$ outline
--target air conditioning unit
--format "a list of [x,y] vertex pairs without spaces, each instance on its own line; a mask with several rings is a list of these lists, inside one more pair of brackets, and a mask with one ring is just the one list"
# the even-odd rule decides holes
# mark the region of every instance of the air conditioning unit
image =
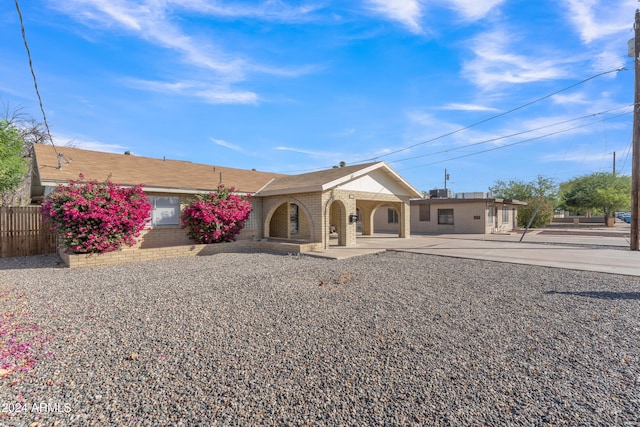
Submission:
[[430,193],[430,198],[451,198],[452,194],[451,190],[447,189],[433,189],[435,190],[430,190],[429,195]]

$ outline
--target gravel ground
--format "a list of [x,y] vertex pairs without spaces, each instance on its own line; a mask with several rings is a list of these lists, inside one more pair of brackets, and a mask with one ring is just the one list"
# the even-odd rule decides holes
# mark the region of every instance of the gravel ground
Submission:
[[637,277],[389,252],[340,261],[264,254],[228,254],[74,270],[61,268],[54,256],[0,259],[0,363],[0,425],[32,426],[141,425],[355,425],[640,425],[640,287]]

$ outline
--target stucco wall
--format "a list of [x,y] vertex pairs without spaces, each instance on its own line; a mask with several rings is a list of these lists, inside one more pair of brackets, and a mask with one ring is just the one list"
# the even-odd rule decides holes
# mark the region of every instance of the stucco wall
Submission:
[[[437,203],[431,204],[425,203],[430,209],[430,221],[420,221],[420,204],[414,203],[411,206],[411,233],[455,233],[484,234],[500,232],[508,232],[514,229],[514,207],[499,203],[494,205],[483,200],[475,203],[471,202],[463,203]],[[438,224],[438,209],[453,209],[454,217],[454,225]],[[497,210],[493,219],[493,223],[489,223],[489,209],[494,209],[497,205]],[[507,206],[508,212],[508,221],[503,223],[502,210],[504,206]]]
[[[430,210],[430,221],[420,221],[420,206],[415,204],[411,206],[411,231],[414,233],[459,233],[482,234],[489,232],[486,213],[486,203],[482,202],[477,203],[457,204],[453,203],[449,204],[434,204],[428,205]],[[453,209],[454,220],[454,224],[438,224],[438,209]]]
[[[383,204],[376,208],[374,215],[374,232],[393,232],[397,233],[399,229],[400,218],[400,214],[397,208],[389,204]],[[388,223],[388,209],[394,209],[398,216],[398,223]]]

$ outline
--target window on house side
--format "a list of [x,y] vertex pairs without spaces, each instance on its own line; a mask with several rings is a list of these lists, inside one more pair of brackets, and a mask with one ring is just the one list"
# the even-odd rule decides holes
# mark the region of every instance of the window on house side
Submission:
[[149,196],[149,200],[152,207],[151,218],[151,226],[157,226],[180,225],[180,202],[179,197],[155,196]]
[[502,223],[504,224],[509,223],[509,208],[505,206],[502,210]]
[[430,220],[430,205],[426,204],[423,204],[419,205],[419,221],[424,222],[429,222]]
[[491,226],[494,222],[495,211],[493,206],[489,206],[488,209],[488,224],[491,224]]
[[441,225],[454,225],[454,209],[438,209],[438,224]]
[[392,208],[388,208],[388,223],[394,223],[394,224],[398,223],[398,215],[396,210]]
[[252,210],[248,218],[245,223],[245,227],[243,228],[250,230],[257,230],[259,227],[259,220],[257,216],[256,210],[256,206],[252,201]]

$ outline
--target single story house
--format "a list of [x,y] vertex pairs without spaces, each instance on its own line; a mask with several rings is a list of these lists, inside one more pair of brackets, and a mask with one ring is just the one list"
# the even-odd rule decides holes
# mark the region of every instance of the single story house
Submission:
[[295,175],[288,175],[239,169],[180,161],[92,151],[75,148],[36,144],[33,152],[32,203],[38,203],[57,186],[79,178],[80,173],[85,179],[108,180],[123,186],[142,185],[153,207],[151,222],[137,244],[136,248],[153,248],[191,244],[185,230],[180,228],[180,211],[194,195],[215,191],[221,183],[227,188],[234,187],[237,194],[251,194],[252,212],[239,239],[252,240],[277,240],[310,243],[316,248],[327,248],[331,244],[347,246],[356,244],[356,227],[360,225],[363,236],[373,234],[375,230],[373,219],[376,211],[382,205],[392,206],[398,213],[397,237],[404,238],[410,237],[410,200],[422,194],[382,161]]
[[509,232],[517,228],[517,207],[527,203],[516,200],[487,197],[483,195],[479,197],[463,198],[437,198],[412,200],[410,204],[411,218],[410,231],[415,234],[428,233],[489,234],[494,233]]

